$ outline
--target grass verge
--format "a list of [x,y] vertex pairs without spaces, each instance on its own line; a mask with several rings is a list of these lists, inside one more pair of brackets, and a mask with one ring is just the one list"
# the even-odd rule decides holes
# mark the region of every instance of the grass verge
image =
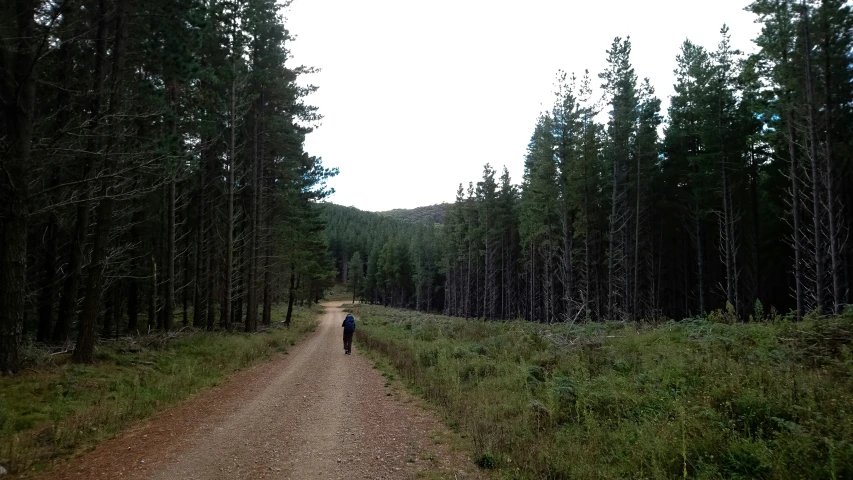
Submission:
[[486,323],[364,305],[351,308],[360,318],[356,342],[386,358],[409,387],[442,412],[450,426],[472,442],[476,463],[504,478],[592,479],[605,478],[853,478],[853,313],[834,319],[729,325],[700,319],[649,326],[617,324],[560,325],[548,326],[524,322]]
[[[274,327],[256,334],[198,332],[169,339],[162,337],[137,337],[102,343],[96,348],[96,363],[92,365],[76,365],[68,362],[70,354],[56,356],[14,377],[0,378],[0,464],[12,473],[41,470],[53,460],[71,455],[113,436],[125,427],[181,401],[198,391],[218,385],[230,374],[283,352],[315,328],[319,308],[296,307],[290,328]],[[274,326],[284,319],[285,309],[273,309]]]

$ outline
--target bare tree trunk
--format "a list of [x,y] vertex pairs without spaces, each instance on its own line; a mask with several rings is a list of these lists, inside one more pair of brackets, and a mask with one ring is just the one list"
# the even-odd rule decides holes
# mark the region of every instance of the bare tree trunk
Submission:
[[268,249],[266,264],[264,274],[264,296],[262,320],[264,325],[271,325],[271,314],[272,300],[271,293],[271,274],[270,253]]
[[[71,321],[76,312],[83,265],[84,251],[89,223],[90,206],[88,201],[82,201],[77,205],[74,237],[69,248],[68,268],[69,272],[64,283],[58,311],[56,326],[53,337],[55,343],[65,342],[70,335]],[[99,146],[100,133],[97,131],[101,121],[102,98],[105,80],[103,73],[103,67],[106,54],[106,30],[107,16],[105,0],[99,0],[96,27],[92,93],[89,101],[90,111],[88,121],[89,139],[80,177],[85,181],[90,180],[94,173],[95,159]],[[87,191],[83,193],[84,198],[89,198],[91,194]]]
[[156,260],[153,253],[151,257],[152,266],[151,287],[150,289],[148,314],[147,325],[149,331],[156,328],[158,305],[158,277]]
[[823,0],[824,14],[824,44],[825,112],[825,138],[826,172],[825,176],[826,204],[828,219],[830,256],[831,262],[831,276],[833,284],[833,292],[832,313],[839,315],[844,298],[842,291],[840,256],[839,245],[840,237],[837,225],[834,184],[835,179],[832,132],[833,123],[832,74],[832,70],[830,62],[831,38],[830,30],[827,19],[828,14],[827,10],[828,6],[826,0]]
[[760,224],[758,194],[758,180],[759,174],[757,162],[755,158],[755,150],[754,145],[750,145],[750,165],[751,169],[750,180],[750,189],[752,206],[753,234],[753,249],[756,292],[756,298],[761,299],[763,294],[762,287],[762,281],[760,237]]
[[204,328],[206,321],[203,314],[205,310],[204,304],[205,300],[204,283],[204,266],[206,262],[204,258],[206,207],[206,178],[205,174],[207,149],[202,152],[202,158],[199,168],[198,215],[196,230],[195,274],[193,284],[193,326],[198,329]]
[[641,182],[642,178],[641,173],[642,164],[641,163],[641,139],[637,138],[637,143],[638,147],[637,158],[636,189],[635,220],[634,257],[633,268],[633,282],[632,305],[632,312],[631,317],[633,321],[639,320],[638,301],[639,293],[638,286],[640,232],[640,216]]
[[247,301],[246,326],[246,331],[257,331],[257,296],[255,291],[257,274],[257,251],[259,222],[258,218],[259,210],[258,206],[260,189],[260,161],[258,153],[259,133],[258,122],[258,111],[261,102],[256,102],[253,131],[253,145],[252,164],[250,178],[252,189],[249,193],[251,205],[250,214],[250,233],[248,255],[248,268],[246,282],[246,297]]
[[532,242],[530,242],[530,269],[528,272],[528,278],[530,285],[530,322],[536,321],[536,248]]
[[116,314],[115,313],[115,303],[114,299],[115,295],[114,288],[115,290],[115,285],[108,288],[103,296],[106,309],[106,311],[103,317],[103,325],[102,338],[108,338],[111,334]]
[[50,340],[50,336],[52,323],[53,307],[55,295],[56,269],[56,246],[57,226],[54,214],[49,214],[49,218],[44,230],[45,244],[45,250],[42,262],[42,272],[41,291],[39,295],[38,322],[36,339],[40,342],[46,342]]
[[472,252],[471,241],[469,238],[468,243],[467,263],[466,276],[465,301],[465,315],[466,321],[471,315],[471,264]]
[[258,210],[257,215],[259,228],[263,234],[259,243],[258,250],[263,249],[264,253],[263,260],[263,294],[262,321],[263,325],[271,325],[272,291],[272,241],[269,234],[272,230],[271,209],[272,198],[268,194],[274,187],[272,177],[265,154],[266,137],[265,110],[265,90],[262,86],[260,98],[260,112],[259,161],[258,172],[259,176],[257,200]]
[[[43,272],[45,276],[40,300],[38,341],[46,342],[50,341],[57,282],[56,276],[57,272],[59,221],[55,212],[50,212],[46,229],[47,241]],[[77,27],[73,34],[67,29],[62,30],[59,41],[59,52],[57,78],[68,78],[72,69],[72,59],[70,53],[69,39],[78,35],[82,27]],[[59,138],[69,119],[70,92],[64,88],[59,88],[57,94],[56,117],[54,125],[55,138]],[[53,170],[50,187],[57,190],[60,184],[61,167],[57,165]],[[52,195],[51,201],[58,202],[57,195]],[[68,23],[66,11],[62,23]],[[67,337],[67,326],[62,335]]]
[[[236,164],[236,79],[232,79],[230,98],[230,139],[228,161],[227,184],[227,209],[226,224],[225,281],[222,312],[220,321],[224,323],[226,329],[230,331],[232,327],[231,320],[232,311],[234,244],[233,232],[234,228],[234,171]],[[233,72],[236,76],[236,66]]]
[[[211,331],[215,329],[215,298],[217,287],[217,277],[218,265],[215,261],[216,256],[215,251],[215,247],[213,235],[211,234],[206,246],[206,264],[205,268],[206,290],[207,299],[205,303],[206,310],[205,315],[206,320],[205,325],[206,330]],[[208,224],[208,228],[212,230],[212,225]],[[213,206],[211,203],[211,210]]]
[[[192,279],[195,268],[193,262],[195,259],[191,257],[192,238],[187,233],[184,237],[185,241],[183,248],[184,254],[182,255],[183,259],[180,274],[182,277],[182,282],[180,289],[182,300],[182,326],[186,328],[189,324],[188,310],[190,286],[193,281]],[[188,210],[188,206],[184,205],[184,211]]]
[[114,291],[113,300],[114,323],[115,327],[113,333],[114,338],[118,338],[120,333],[120,328],[122,316],[123,309],[122,294],[122,282],[118,282]]
[[83,250],[86,240],[89,211],[88,202],[84,202],[77,206],[77,211],[73,237],[68,249],[68,272],[64,282],[57,313],[57,318],[53,334],[53,343],[61,343],[66,341],[70,335],[71,323],[76,311],[79,294],[80,281],[82,276],[82,265],[84,254]]
[[695,232],[697,248],[697,271],[699,294],[699,315],[705,315],[705,303],[704,270],[704,260],[703,237],[703,233],[701,227],[701,222],[700,211],[697,199],[694,203],[695,227]]
[[[794,252],[795,294],[797,320],[801,320],[805,312],[804,297],[804,286],[802,266],[802,252],[803,248],[801,226],[801,212],[798,173],[799,169],[797,160],[796,143],[794,125],[794,110],[792,104],[792,95],[788,92],[788,116],[787,123],[788,148],[790,160],[790,174],[792,203]],[[783,64],[788,65],[787,51],[783,49]]]
[[725,152],[722,156],[722,178],[723,212],[723,250],[726,273],[726,296],[727,302],[737,308],[734,296],[735,282],[733,240],[732,222],[733,222],[730,202],[727,175],[727,165]]
[[295,298],[296,290],[299,286],[295,283],[296,281],[296,276],[295,267],[291,266],[290,283],[288,301],[288,306],[286,314],[285,323],[288,327],[291,323],[293,309]]
[[35,50],[35,20],[36,1],[19,0],[10,10],[16,12],[17,42],[12,49],[0,51],[5,72],[0,73],[0,95],[6,126],[6,136],[11,148],[4,153],[2,166],[4,175],[0,175],[0,376],[9,373],[15,373],[19,368],[18,350],[21,328],[24,318],[26,279],[27,235],[28,224],[26,199],[28,194],[28,177],[30,168],[35,90],[34,64],[36,60]]
[[136,279],[140,274],[140,263],[139,258],[141,254],[139,245],[142,237],[140,225],[143,220],[143,212],[139,210],[135,210],[131,216],[130,240],[133,253],[131,261],[131,276],[126,279],[128,286],[127,298],[128,318],[127,333],[132,333],[138,330],[139,298],[139,280]]
[[[100,201],[97,208],[97,225],[93,239],[92,256],[86,284],[86,290],[80,320],[80,331],[72,359],[78,363],[92,363],[94,359],[94,330],[98,315],[101,292],[103,288],[108,243],[112,225],[114,204],[115,200],[109,191],[111,181],[104,180],[100,189]],[[127,28],[126,19],[129,0],[119,0],[116,11],[116,36],[113,51],[112,85],[110,91],[108,139],[108,143],[104,161],[104,172],[108,175],[117,169],[117,157],[112,151],[116,129],[114,117],[118,111],[122,74],[124,69]]]
[[139,313],[138,299],[139,293],[138,282],[133,279],[129,279],[127,307],[128,309],[128,318],[127,333],[134,333],[138,327],[138,311]]
[[569,216],[568,205],[564,209],[562,220],[562,232],[563,236],[562,255],[563,295],[563,300],[565,315],[565,320],[570,321],[574,318],[574,295],[573,242],[574,238],[573,225],[574,215]]
[[816,307],[821,313],[825,313],[824,308],[825,293],[824,288],[824,252],[821,222],[820,196],[819,187],[820,183],[817,150],[816,120],[815,115],[813,80],[811,65],[811,43],[809,27],[809,12],[805,0],[802,1],[805,31],[804,57],[805,61],[805,74],[808,118],[809,146],[809,151],[811,163],[811,174],[813,211],[815,280],[815,291]]
[[236,275],[234,288],[235,298],[233,305],[231,322],[236,325],[245,319],[242,315],[245,298],[246,279],[247,267],[246,261],[247,251],[247,243],[246,234],[247,220],[244,215],[240,215],[243,217],[240,222],[240,229],[236,237],[240,239],[239,246],[235,247],[237,254],[236,263]]
[[609,239],[608,262],[608,315],[612,321],[616,313],[615,295],[616,297],[614,272],[615,266],[614,257],[616,253],[615,246],[617,230],[617,201],[618,183],[617,179],[618,173],[618,163],[615,157],[612,163],[611,212],[609,223],[610,223]]
[[214,188],[214,179],[216,179],[216,155],[210,154],[205,165],[206,180],[204,184],[207,192],[206,198],[208,202],[208,208],[206,208],[205,228],[207,233],[204,247],[206,263],[205,267],[206,297],[205,328],[209,331],[214,330],[216,325],[215,300],[217,293],[217,278],[220,271],[217,259],[221,258],[217,239],[222,237],[217,227],[216,216],[216,202],[218,190]]
[[489,288],[490,276],[490,254],[489,250],[490,248],[488,234],[489,236],[488,225],[486,225],[484,236],[484,245],[485,249],[484,254],[483,290],[483,317],[485,320],[489,320],[489,312],[488,314],[489,307],[488,303],[490,294]]
[[175,302],[175,283],[176,279],[175,274],[176,238],[175,218],[176,214],[175,202],[176,204],[176,184],[175,173],[173,172],[170,177],[167,189],[167,236],[166,241],[167,245],[166,262],[167,267],[166,278],[166,287],[164,309],[164,330],[168,332],[172,327],[174,318]]

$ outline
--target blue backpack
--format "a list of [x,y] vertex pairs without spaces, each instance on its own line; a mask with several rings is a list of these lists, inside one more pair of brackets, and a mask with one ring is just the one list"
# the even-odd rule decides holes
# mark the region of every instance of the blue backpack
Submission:
[[355,330],[356,326],[354,318],[351,314],[348,314],[346,318],[343,323],[344,331],[347,332],[351,332]]

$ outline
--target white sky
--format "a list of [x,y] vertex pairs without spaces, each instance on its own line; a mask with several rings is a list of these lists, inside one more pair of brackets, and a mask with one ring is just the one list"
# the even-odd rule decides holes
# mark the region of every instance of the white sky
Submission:
[[751,40],[761,31],[752,14],[742,10],[750,0],[454,0],[296,0],[286,13],[288,28],[298,39],[290,45],[295,63],[318,67],[323,71],[302,79],[321,88],[307,100],[325,116],[321,127],[307,137],[306,151],[323,158],[326,167],[339,167],[340,175],[329,183],[337,192],[330,201],[371,211],[413,207],[453,201],[458,184],[478,180],[487,161],[499,171],[506,164],[515,184],[521,181],[524,155],[539,112],[552,108],[555,74],[559,68],[580,75],[588,68],[596,86],[600,84],[597,74],[604,69],[607,50],[615,36],[632,36],[632,62],[640,79],[648,76],[666,110],[674,81],[675,56],[685,38],[715,50],[722,24],[729,24],[733,47],[753,52]]

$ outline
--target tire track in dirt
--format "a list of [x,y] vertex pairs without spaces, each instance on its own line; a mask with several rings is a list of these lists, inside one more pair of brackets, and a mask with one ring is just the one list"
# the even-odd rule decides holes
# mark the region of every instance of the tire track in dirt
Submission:
[[412,478],[429,474],[447,478],[482,478],[481,474],[465,455],[434,438],[453,438],[434,413],[424,410],[408,393],[396,392],[390,397],[385,380],[354,347],[352,355],[344,355],[340,326],[344,315],[340,305],[327,303],[316,332],[285,355],[235,375],[218,387],[199,394],[180,405],[157,415],[148,422],[103,443],[91,452],[44,473],[41,478],[74,479],[104,478],[173,480],[284,478],[303,479],[367,478],[376,479]]

